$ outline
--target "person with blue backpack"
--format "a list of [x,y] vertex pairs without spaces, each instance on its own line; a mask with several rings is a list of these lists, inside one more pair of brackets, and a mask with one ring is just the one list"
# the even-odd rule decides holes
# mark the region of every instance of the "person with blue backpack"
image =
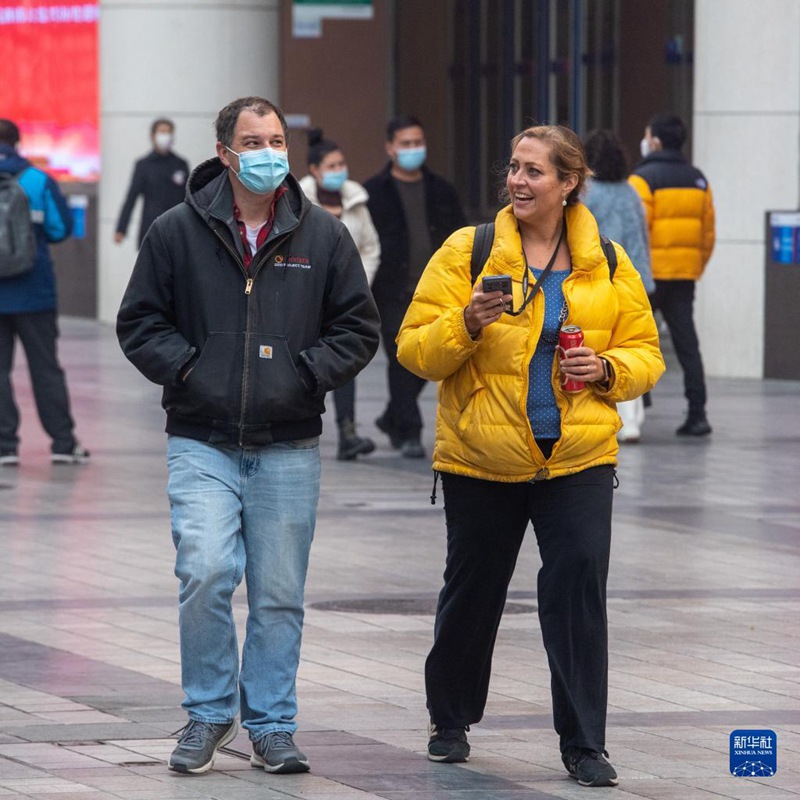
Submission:
[[76,439],[65,376],[57,357],[56,343],[58,332],[56,313],[57,299],[53,265],[48,246],[68,238],[72,230],[72,218],[66,201],[55,180],[20,155],[17,150],[20,139],[19,127],[9,119],[0,119],[0,466],[15,466],[19,465],[19,411],[14,398],[11,377],[15,344],[18,338],[26,354],[36,406],[42,426],[52,440],[52,463],[69,464],[85,462],[89,454]]

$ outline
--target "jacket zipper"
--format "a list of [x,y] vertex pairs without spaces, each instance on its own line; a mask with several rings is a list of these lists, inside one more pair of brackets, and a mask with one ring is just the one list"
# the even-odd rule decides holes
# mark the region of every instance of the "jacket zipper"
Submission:
[[[274,244],[273,248],[266,253],[258,262],[256,270],[251,276],[246,269],[243,262],[239,257],[237,252],[231,248],[217,228],[213,227],[214,232],[239,266],[246,280],[245,287],[245,295],[247,296],[245,342],[243,357],[241,394],[240,395],[240,404],[241,408],[240,415],[238,445],[244,447],[243,436],[243,431],[249,372],[248,365],[248,350],[250,327],[250,298],[255,278],[261,267],[282,244],[283,239]],[[255,261],[251,265],[255,265]]]

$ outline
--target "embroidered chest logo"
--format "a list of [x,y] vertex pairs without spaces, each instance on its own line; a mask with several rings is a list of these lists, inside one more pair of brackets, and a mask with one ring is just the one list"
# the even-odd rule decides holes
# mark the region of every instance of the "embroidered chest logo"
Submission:
[[290,255],[286,256],[276,255],[274,261],[274,266],[279,267],[308,270],[312,268],[311,262],[307,257]]
[[259,345],[259,357],[266,359],[272,359],[273,355],[273,347],[269,345]]

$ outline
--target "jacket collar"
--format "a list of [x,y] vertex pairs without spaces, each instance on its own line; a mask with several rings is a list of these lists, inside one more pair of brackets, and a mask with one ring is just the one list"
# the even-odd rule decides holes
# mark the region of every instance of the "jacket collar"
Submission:
[[[227,170],[217,156],[200,164],[193,171],[187,183],[186,196],[185,201],[212,227],[216,227],[212,220],[217,220],[225,224],[234,236],[234,242],[239,239],[233,216],[233,195]],[[285,186],[287,190],[276,204],[275,217],[270,239],[296,227],[307,212],[311,205],[293,175],[289,174],[281,185]]]
[[[596,220],[583,202],[566,207],[565,214],[567,225],[567,242],[570,252],[573,272],[590,272],[607,264],[600,240],[600,235]],[[517,221],[509,204],[497,214],[495,221],[495,236],[492,252],[492,258],[499,272],[506,272],[521,281],[526,268]]]
[[[361,184],[355,181],[346,180],[340,192],[343,210],[349,210],[358,204],[364,204],[369,200],[369,195]],[[309,174],[300,179],[299,184],[305,194],[313,204],[319,205],[318,194],[318,187],[315,179]]]
[[0,171],[8,174],[15,175],[21,172],[30,165],[30,162],[20,155],[17,150],[13,147],[4,144],[0,146]]

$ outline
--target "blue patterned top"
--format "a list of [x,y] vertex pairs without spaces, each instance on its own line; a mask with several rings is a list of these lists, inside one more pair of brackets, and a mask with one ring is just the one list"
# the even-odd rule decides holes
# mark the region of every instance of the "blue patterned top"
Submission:
[[[557,406],[551,381],[552,367],[562,321],[560,317],[564,305],[563,282],[571,274],[571,270],[551,271],[542,285],[541,291],[545,301],[545,311],[542,331],[534,354],[529,365],[529,389],[527,401],[527,414],[535,439],[559,439],[561,432],[559,410]],[[529,267],[536,280],[540,279],[543,270]]]

